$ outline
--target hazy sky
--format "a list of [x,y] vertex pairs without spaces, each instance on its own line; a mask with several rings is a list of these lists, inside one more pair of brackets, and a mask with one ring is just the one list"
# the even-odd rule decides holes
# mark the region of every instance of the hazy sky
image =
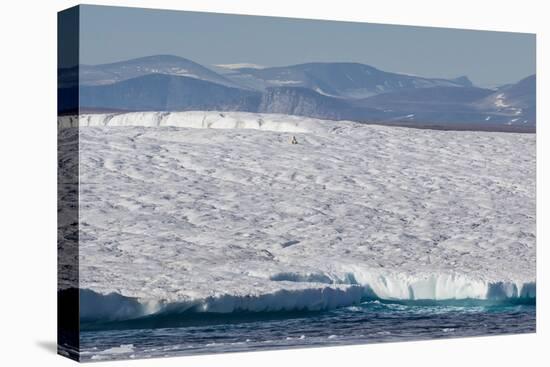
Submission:
[[360,23],[217,14],[115,7],[82,6],[81,11],[81,42],[80,55],[82,64],[98,64],[157,54],[170,54],[185,57],[208,67],[215,64],[241,63],[245,62],[268,66],[281,66],[316,61],[350,61],[368,64],[383,70],[432,77],[454,77],[466,75],[478,86],[493,86],[514,82],[535,72],[535,35],[530,34],[387,25]]

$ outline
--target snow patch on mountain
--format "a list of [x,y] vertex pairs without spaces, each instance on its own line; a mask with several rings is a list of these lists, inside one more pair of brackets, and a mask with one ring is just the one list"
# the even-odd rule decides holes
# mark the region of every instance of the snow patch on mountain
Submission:
[[495,97],[494,103],[496,107],[500,108],[504,108],[509,107],[509,105],[505,103],[505,100],[504,95],[502,92]]
[[232,64],[215,64],[214,66],[221,68],[233,70],[244,68],[261,69],[265,68],[266,67],[261,65],[250,63],[234,63]]

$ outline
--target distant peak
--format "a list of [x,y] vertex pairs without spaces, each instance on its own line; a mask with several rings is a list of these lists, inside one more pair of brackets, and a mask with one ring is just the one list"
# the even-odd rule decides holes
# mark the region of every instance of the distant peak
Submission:
[[164,54],[158,54],[160,55],[155,55],[147,56],[130,60],[128,61],[135,62],[145,61],[154,62],[184,62],[188,63],[193,61],[183,57],[174,55]]
[[166,54],[161,54],[155,55],[146,56],[124,60],[105,64],[94,65],[97,66],[112,65],[133,64],[163,62],[181,63],[183,62],[188,63],[192,63],[197,64],[191,60],[178,56]]
[[533,75],[530,75],[524,78],[519,81],[518,82],[518,83],[525,82],[536,82],[536,74],[531,74]]
[[457,83],[461,85],[467,87],[472,87],[473,85],[473,84],[470,79],[466,76],[460,76],[450,80],[457,82]]
[[375,70],[379,70],[374,67],[370,65],[362,63],[356,62],[350,62],[337,61],[333,62],[311,62],[294,65],[292,66],[299,67],[321,66],[326,67],[346,67],[365,68]]
[[134,59],[136,60],[140,60],[138,59],[145,60],[145,59],[152,60],[169,61],[182,60],[186,60],[188,59],[179,56],[167,54],[161,54],[157,55],[152,55]]

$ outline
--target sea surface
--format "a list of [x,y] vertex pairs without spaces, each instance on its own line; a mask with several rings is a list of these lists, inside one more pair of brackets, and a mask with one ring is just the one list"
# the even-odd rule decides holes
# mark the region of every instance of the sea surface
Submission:
[[536,331],[536,308],[533,301],[527,304],[476,302],[472,301],[456,302],[382,302],[377,300],[365,302],[360,305],[322,312],[244,313],[209,315],[196,313],[192,314],[168,315],[130,322],[114,324],[86,325],[81,333],[81,361],[87,361],[160,357],[199,354],[345,345],[493,335],[531,333]]

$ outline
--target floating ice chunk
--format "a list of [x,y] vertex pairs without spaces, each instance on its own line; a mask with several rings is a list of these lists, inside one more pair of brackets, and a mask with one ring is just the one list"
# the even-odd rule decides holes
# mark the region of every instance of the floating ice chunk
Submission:
[[[92,319],[137,317],[162,312],[207,312],[317,310],[351,306],[368,299],[429,300],[535,298],[535,135],[479,132],[453,132],[409,129],[318,120],[292,116],[227,112],[171,112],[89,115],[60,118],[60,126],[91,126],[80,129],[81,217],[79,285],[103,295],[118,294],[84,309],[82,316]],[[258,130],[285,131],[300,128],[299,145],[290,149],[287,135]],[[280,245],[297,238],[302,242],[286,247]],[[522,151],[522,160],[514,159],[516,151]],[[74,134],[73,128],[61,134]]]

